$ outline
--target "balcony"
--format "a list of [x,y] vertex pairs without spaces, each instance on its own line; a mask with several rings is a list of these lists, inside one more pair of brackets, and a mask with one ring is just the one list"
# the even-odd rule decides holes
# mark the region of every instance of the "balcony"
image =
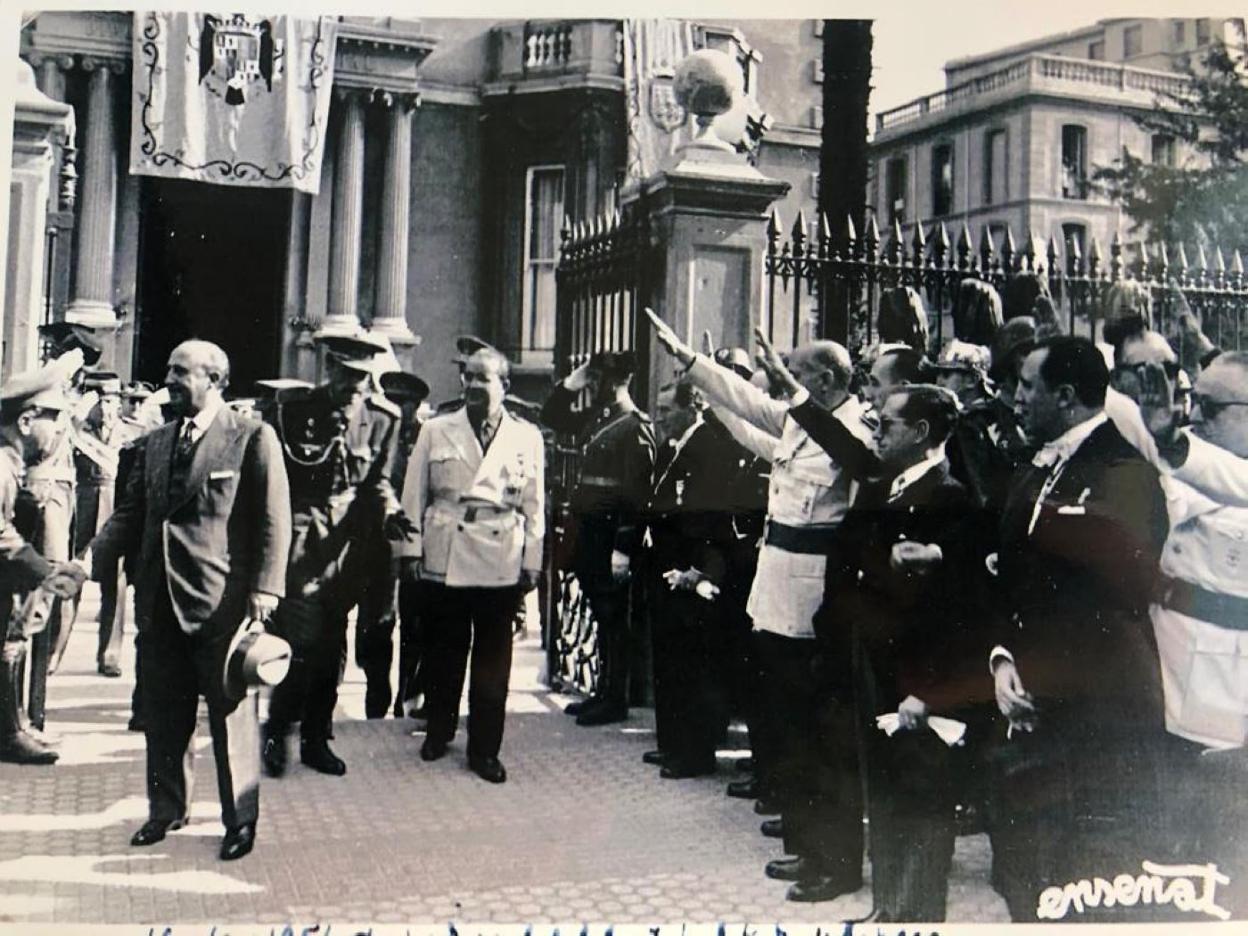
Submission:
[[486,94],[587,86],[623,89],[623,39],[619,20],[530,20],[502,25],[491,30],[491,50]]
[[877,142],[989,106],[1000,101],[1032,95],[1044,95],[1098,102],[1120,107],[1129,106],[1152,108],[1159,95],[1186,93],[1190,81],[1181,74],[1053,55],[1035,54],[1015,61],[997,70],[878,114],[876,119],[875,138]]

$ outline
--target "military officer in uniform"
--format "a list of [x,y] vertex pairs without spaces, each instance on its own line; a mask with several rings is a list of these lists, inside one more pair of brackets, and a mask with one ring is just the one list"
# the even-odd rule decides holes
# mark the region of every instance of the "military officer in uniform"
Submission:
[[[369,536],[365,548],[370,554],[365,567],[367,578],[358,608],[354,646],[355,659],[366,678],[365,708],[366,718],[385,718],[393,696],[389,675],[393,658],[393,634],[398,613],[396,556],[390,543],[378,530],[375,535]],[[428,385],[416,375],[400,371],[381,374],[380,383],[384,396],[400,410],[399,438],[391,476],[392,487],[401,489],[408,457],[415,444],[420,425],[416,415],[417,409],[429,393]],[[403,695],[405,681],[401,655],[399,679],[399,697]]]
[[[573,570],[589,601],[598,630],[600,669],[596,694],[583,704],[573,703],[568,709],[582,726],[618,722],[627,718],[630,605],[630,568],[641,539],[643,514],[648,497],[655,460],[655,441],[649,419],[632,401],[628,388],[635,366],[630,352],[598,352],[554,387],[541,412],[541,420],[554,431],[575,434],[582,454],[580,476],[572,494],[573,538],[563,554],[573,556]],[[593,403],[582,411],[573,409],[579,395],[589,387]]]
[[56,423],[58,415],[70,405],[60,389],[61,375],[56,369],[46,368],[7,379],[0,395],[0,619],[5,627],[3,649],[0,653],[0,761],[27,764],[54,764],[58,753],[25,730],[22,715],[22,675],[27,652],[27,640],[35,621],[13,608],[13,593],[31,590],[36,601],[44,590],[66,601],[77,595],[86,573],[69,562],[50,562],[25,541],[14,525],[14,511],[33,440]]
[[504,783],[507,774],[499,758],[512,653],[511,624],[523,593],[535,587],[540,573],[544,530],[544,449],[539,430],[509,414],[502,405],[510,373],[507,359],[489,347],[471,354],[464,368],[464,407],[424,424],[408,465],[403,492],[403,511],[418,523],[419,533],[397,546],[407,581],[419,579],[425,587],[424,622],[428,656],[428,732],[420,754],[426,762],[441,758],[454,735],[470,642],[472,647],[469,695],[468,765],[487,782]]
[[[98,398],[73,436],[77,483],[75,526],[75,552],[84,548],[113,512],[121,448],[137,437],[137,431],[122,419],[122,386],[116,374],[98,371],[87,374],[83,388]],[[120,657],[126,618],[126,578],[119,567],[104,571],[100,586],[99,633],[96,669],[103,675],[115,678],[121,676]]]
[[292,497],[293,533],[285,598],[275,616],[275,630],[292,644],[292,666],[286,679],[274,689],[263,734],[263,764],[269,776],[283,776],[287,764],[286,739],[293,722],[301,722],[301,762],[315,770],[340,777],[347,766],[328,746],[346,652],[347,615],[360,600],[369,553],[362,547],[370,535],[402,536],[405,526],[391,482],[399,435],[399,409],[377,392],[380,370],[393,366],[393,355],[384,339],[362,333],[356,337],[326,336],[319,339],[327,352],[329,382],[312,390],[280,394],[272,416],[283,448]]

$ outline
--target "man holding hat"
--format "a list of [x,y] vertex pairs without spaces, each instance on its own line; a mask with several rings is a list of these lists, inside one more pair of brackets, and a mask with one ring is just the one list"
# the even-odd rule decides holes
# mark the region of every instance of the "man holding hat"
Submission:
[[[580,476],[572,495],[574,530],[571,541],[560,546],[564,554],[572,556],[573,570],[590,603],[597,626],[600,669],[595,695],[584,703],[574,703],[565,710],[576,715],[578,725],[608,724],[626,719],[628,706],[629,608],[631,559],[640,545],[644,525],[641,520],[649,495],[657,448],[648,416],[635,406],[628,389],[635,366],[631,352],[600,351],[553,388],[541,412],[542,422],[555,431],[575,435],[582,454]],[[584,389],[592,388],[592,405],[582,410],[572,409]]]
[[123,495],[110,519],[91,544],[97,569],[137,550],[135,571],[136,618],[141,633],[143,711],[146,735],[149,818],[130,840],[135,847],[152,845],[189,821],[192,750],[200,696],[206,699],[226,835],[219,850],[222,861],[241,858],[253,848],[258,811],[259,779],[258,695],[227,696],[224,675],[230,647],[243,621],[267,621],[283,593],[291,538],[289,489],[277,439],[271,427],[239,415],[224,404],[222,393],[229,380],[229,361],[223,350],[211,342],[192,340],[178,345],[170,355],[166,383],[175,419],[155,430],[136,448]]
[[272,419],[282,443],[291,490],[294,531],[286,585],[286,597],[275,619],[277,632],[292,644],[293,656],[289,676],[274,690],[263,734],[263,764],[269,776],[282,777],[287,767],[286,739],[294,722],[301,722],[301,761],[316,771],[337,777],[346,774],[346,764],[328,747],[346,649],[347,615],[362,599],[370,551],[362,546],[375,537],[402,538],[408,530],[391,483],[399,435],[400,409],[379,393],[381,373],[399,368],[386,339],[363,332],[348,336],[328,334],[316,338],[326,352],[328,381],[314,390],[279,393]]
[[[83,390],[96,395],[96,401],[73,436],[77,483],[75,526],[75,551],[82,550],[102,527],[113,511],[121,448],[138,436],[138,431],[121,419],[122,401],[122,386],[117,374],[99,371],[86,374]],[[126,587],[125,577],[119,566],[102,570],[100,585],[99,636],[96,668],[102,675],[119,678],[121,647],[126,615],[124,596]]]
[[66,600],[78,594],[86,573],[74,563],[47,561],[24,540],[14,526],[14,512],[26,464],[36,447],[36,439],[53,430],[69,403],[61,391],[61,374],[47,367],[10,378],[0,392],[0,619],[4,624],[4,642],[0,657],[0,761],[28,764],[50,764],[56,762],[58,754],[24,729],[22,706],[22,679],[27,653],[27,638],[36,623],[13,608],[13,593],[32,590],[32,598],[38,600],[42,591]]

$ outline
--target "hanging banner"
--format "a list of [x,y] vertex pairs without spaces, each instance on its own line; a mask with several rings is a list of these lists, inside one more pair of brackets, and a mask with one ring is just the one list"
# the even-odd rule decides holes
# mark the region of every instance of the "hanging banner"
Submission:
[[676,101],[674,93],[675,69],[682,59],[696,49],[693,27],[690,22],[665,19],[630,19],[623,22],[623,68],[625,84],[628,135],[626,171],[622,193],[633,191],[647,178],[662,168],[679,146],[691,138],[687,112]]
[[135,14],[130,172],[134,173],[228,185],[293,188],[315,194],[319,188],[332,84],[337,22],[332,17],[300,18],[281,14],[140,12]]

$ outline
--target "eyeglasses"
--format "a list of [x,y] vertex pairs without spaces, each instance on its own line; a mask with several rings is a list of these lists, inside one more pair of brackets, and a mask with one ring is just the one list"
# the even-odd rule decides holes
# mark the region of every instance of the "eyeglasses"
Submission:
[[1203,417],[1207,419],[1216,419],[1225,408],[1233,406],[1248,406],[1248,400],[1214,400],[1204,394],[1192,393],[1191,397],[1194,409],[1198,407]]

